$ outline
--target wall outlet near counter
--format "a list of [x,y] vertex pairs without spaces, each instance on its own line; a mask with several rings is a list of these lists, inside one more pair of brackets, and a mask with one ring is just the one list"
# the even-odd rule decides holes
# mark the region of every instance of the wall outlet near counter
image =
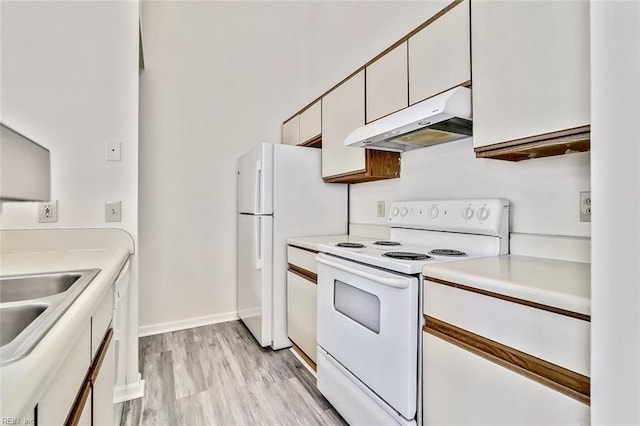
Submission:
[[377,217],[385,217],[385,201],[378,201],[377,204]]
[[580,192],[580,222],[591,222],[591,203],[592,205],[590,191]]
[[41,202],[38,205],[38,223],[58,223],[58,217],[57,200],[49,200],[51,201]]

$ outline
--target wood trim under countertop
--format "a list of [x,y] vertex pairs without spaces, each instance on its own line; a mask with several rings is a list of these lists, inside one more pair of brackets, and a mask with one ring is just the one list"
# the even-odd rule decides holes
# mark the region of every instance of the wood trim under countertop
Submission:
[[317,285],[317,274],[295,265],[288,263],[288,271]]
[[424,315],[425,323],[423,331],[448,342],[548,387],[590,406],[590,378],[575,372],[494,341],[434,318]]
[[293,243],[288,243],[288,246],[298,249],[310,252],[317,254],[319,253],[319,251],[312,249],[311,249],[297,245],[296,245]]
[[105,335],[98,350],[97,354],[86,376],[82,386],[75,400],[72,408],[65,423],[65,426],[74,426],[78,424],[91,390],[100,370],[113,336],[113,328],[110,328]]
[[427,281],[452,287],[486,296],[491,297],[526,306],[581,320],[584,321],[590,322],[590,316],[588,315],[562,309],[509,296],[464,285],[436,278],[424,275],[424,279]]
[[82,383],[83,384],[76,398],[73,406],[69,414],[65,423],[65,426],[74,426],[78,425],[91,391],[91,382],[88,380]]

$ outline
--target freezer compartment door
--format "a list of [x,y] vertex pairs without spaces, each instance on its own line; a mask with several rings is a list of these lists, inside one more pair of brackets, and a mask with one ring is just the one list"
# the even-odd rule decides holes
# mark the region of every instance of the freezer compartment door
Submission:
[[272,344],[272,286],[272,255],[273,217],[265,216],[245,215],[241,214],[238,218],[237,295],[238,315],[254,336],[261,346],[268,346]]
[[269,215],[273,213],[273,145],[263,143],[241,157],[238,162],[237,179],[238,199],[238,213]]

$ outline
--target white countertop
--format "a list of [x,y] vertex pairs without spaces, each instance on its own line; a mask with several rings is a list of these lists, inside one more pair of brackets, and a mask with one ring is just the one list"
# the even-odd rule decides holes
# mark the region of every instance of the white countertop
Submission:
[[297,237],[288,238],[287,244],[311,250],[318,251],[318,244],[335,244],[341,242],[352,242],[375,241],[378,239],[368,237],[353,235],[333,235],[329,236],[319,236]]
[[4,254],[0,256],[0,272],[4,275],[50,272],[97,268],[101,271],[35,347],[26,357],[0,368],[0,417],[16,417],[29,416],[38,401],[80,334],[81,329],[90,319],[98,304],[109,290],[129,256],[131,251],[127,248],[68,250]]
[[590,274],[590,264],[516,255],[499,256],[426,265],[423,268],[423,275],[491,292],[590,316],[591,297]]

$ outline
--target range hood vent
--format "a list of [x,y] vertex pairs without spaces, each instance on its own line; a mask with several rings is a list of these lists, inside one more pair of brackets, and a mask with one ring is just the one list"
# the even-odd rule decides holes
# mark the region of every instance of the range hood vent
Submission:
[[344,144],[349,146],[388,151],[401,152],[465,138],[472,135],[472,124],[471,89],[464,87],[457,87],[425,100],[368,124],[357,129],[346,138]]

